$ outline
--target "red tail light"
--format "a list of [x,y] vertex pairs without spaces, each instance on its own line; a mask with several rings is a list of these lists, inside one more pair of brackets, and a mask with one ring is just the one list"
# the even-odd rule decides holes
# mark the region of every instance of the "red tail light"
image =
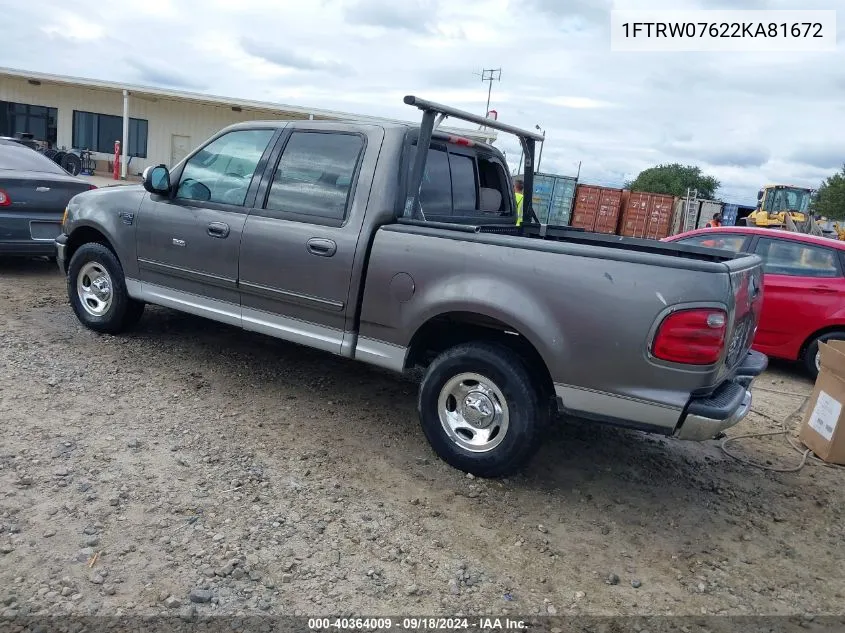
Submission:
[[92,184],[90,184],[88,188],[90,189],[88,190],[94,190],[98,188],[96,185]]
[[7,192],[0,188],[0,207],[10,206],[12,202],[10,197]]
[[659,326],[652,347],[652,355],[659,359],[672,362],[695,365],[709,365],[718,361],[725,345],[727,322],[727,315],[722,309],[707,309],[681,310],[668,315]]
[[475,144],[473,141],[467,138],[450,135],[448,139],[448,142],[461,146],[473,147]]

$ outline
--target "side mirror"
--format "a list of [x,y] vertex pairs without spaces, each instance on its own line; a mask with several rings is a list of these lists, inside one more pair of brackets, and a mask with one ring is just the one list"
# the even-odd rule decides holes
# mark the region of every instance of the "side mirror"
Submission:
[[171,186],[169,170],[163,165],[153,167],[147,167],[143,173],[143,185],[147,192],[165,195],[169,193]]
[[757,199],[758,201],[762,200],[763,196],[763,192],[761,189],[759,192],[758,190]]

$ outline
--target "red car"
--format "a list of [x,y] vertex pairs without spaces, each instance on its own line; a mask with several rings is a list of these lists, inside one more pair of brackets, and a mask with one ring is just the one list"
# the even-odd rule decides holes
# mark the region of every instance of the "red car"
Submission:
[[773,229],[750,227],[718,227],[691,231],[666,238],[662,241],[676,241],[686,244],[758,254],[764,261],[764,298],[761,316],[753,347],[771,357],[802,362],[811,376],[815,377],[819,370],[818,342],[830,339],[845,340],[845,242]]

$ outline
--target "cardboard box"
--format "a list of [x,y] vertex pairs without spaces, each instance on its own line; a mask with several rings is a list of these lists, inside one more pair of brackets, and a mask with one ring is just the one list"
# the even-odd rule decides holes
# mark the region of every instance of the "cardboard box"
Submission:
[[802,442],[824,461],[831,463],[845,465],[845,412],[845,341],[831,341],[819,344],[821,368],[803,422],[799,437]]

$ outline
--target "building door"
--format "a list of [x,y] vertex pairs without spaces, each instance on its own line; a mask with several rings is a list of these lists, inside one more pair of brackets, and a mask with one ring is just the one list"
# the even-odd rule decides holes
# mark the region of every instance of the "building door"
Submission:
[[191,138],[188,136],[173,134],[171,141],[171,158],[170,167],[171,169],[183,159],[191,150]]

